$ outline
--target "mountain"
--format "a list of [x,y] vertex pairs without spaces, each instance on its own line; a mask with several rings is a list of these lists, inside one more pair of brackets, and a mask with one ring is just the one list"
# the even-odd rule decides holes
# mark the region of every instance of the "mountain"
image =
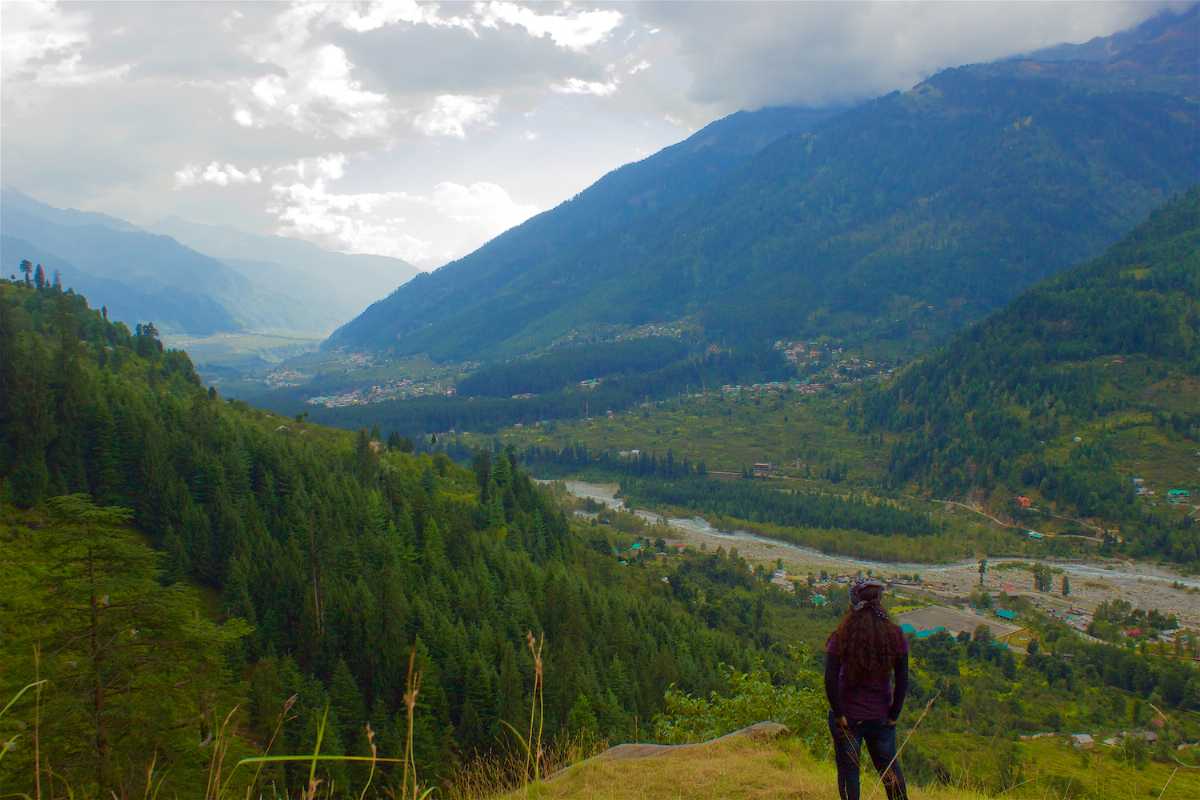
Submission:
[[900,435],[892,451],[890,473],[895,484],[916,483],[940,494],[979,491],[1012,508],[1015,493],[1122,528],[1135,553],[1164,555],[1184,563],[1200,563],[1200,547],[1191,502],[1174,507],[1163,503],[1172,487],[1200,496],[1200,309],[1200,190],[1199,186],[1177,197],[1098,259],[1062,273],[1023,294],[1007,308],[954,339],[949,345],[903,371],[889,386],[865,395],[860,415],[864,427]]
[[[169,220],[159,226],[173,235],[151,232],[107,215],[49,206],[8,187],[0,196],[0,261],[12,273],[23,258],[42,264],[51,273],[59,271],[65,284],[107,307],[112,318],[130,324],[151,320],[164,332],[202,336],[216,333],[251,331],[320,336],[360,311],[373,298],[408,279],[416,269],[396,259],[327,252],[305,242],[242,233],[228,229]],[[181,238],[203,245],[195,249],[181,242]]]
[[367,254],[351,254],[329,251],[302,240],[255,234],[228,227],[199,224],[176,217],[167,217],[151,227],[153,231],[170,236],[187,246],[222,261],[250,281],[287,287],[308,310],[320,316],[322,324],[331,328],[352,318],[381,296],[391,292],[421,271],[401,259]]
[[1194,7],[1091,45],[1088,60],[1037,60],[1033,57],[945,70],[915,86],[826,118],[779,109],[722,119],[681,144],[610,174],[574,198],[506,233],[466,257],[410,282],[334,333],[325,346],[427,354],[444,360],[499,359],[534,352],[561,341],[634,329],[647,323],[685,321],[698,326],[705,341],[761,347],[776,338],[829,336],[849,342],[888,342],[919,348],[1002,306],[1027,286],[1104,249],[1153,208],[1196,180],[1200,153],[1196,60],[1177,57],[1200,33],[1200,12]]
[[108,306],[111,316],[132,326],[135,322],[154,321],[163,332],[205,335],[217,332],[263,328],[301,331],[307,323],[301,308],[270,287],[254,283],[224,263],[183,246],[170,237],[149,233],[125,222],[105,215],[53,208],[6,187],[0,200],[0,230],[3,234],[1,259],[13,271],[20,259],[44,259],[42,266],[60,271],[64,285],[88,293],[99,304]]
[[[556,275],[562,260],[577,259],[589,250],[603,251],[647,218],[693,203],[695,198],[717,188],[767,144],[791,131],[804,130],[833,116],[834,111],[793,108],[771,108],[753,112],[739,112],[711,124],[684,141],[639,162],[626,165],[606,175],[578,196],[504,233],[474,253],[430,274],[422,275],[368,309],[329,338],[329,347],[390,348],[402,353],[417,352],[437,338],[431,329],[449,330],[463,324],[442,347],[430,346],[431,352],[443,357],[471,357],[472,348],[483,350],[494,324],[498,345],[505,332],[523,327],[531,304],[518,300],[518,285],[528,288],[544,276],[556,296],[579,284],[577,275]],[[428,328],[431,333],[416,344],[407,337],[418,328]],[[411,313],[420,315],[406,323],[399,315]],[[456,344],[461,340],[471,341],[467,347]],[[498,316],[484,319],[490,311]]]
[[[165,331],[204,335],[239,329],[240,323],[231,310],[211,295],[170,286],[157,285],[153,282],[98,276],[80,269],[72,263],[25,240],[0,234],[0,261],[12,275],[23,258],[42,265],[48,277],[60,275],[66,286],[76,291],[98,298],[112,319],[122,321],[132,326],[145,321],[153,321]],[[63,240],[52,233],[45,238],[51,242]],[[64,231],[63,238],[73,235]],[[5,216],[7,223],[12,217]]]

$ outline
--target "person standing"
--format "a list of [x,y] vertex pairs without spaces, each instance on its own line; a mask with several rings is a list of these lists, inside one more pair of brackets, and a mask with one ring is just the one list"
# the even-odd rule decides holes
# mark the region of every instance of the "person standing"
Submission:
[[908,685],[908,643],[899,627],[892,622],[881,604],[885,584],[875,579],[860,579],[850,587],[850,607],[826,644],[824,685],[830,708],[828,720],[834,745],[840,800],[860,800],[860,752],[864,740],[874,766],[881,775],[889,800],[907,800],[907,790],[897,757],[895,726],[902,710]]

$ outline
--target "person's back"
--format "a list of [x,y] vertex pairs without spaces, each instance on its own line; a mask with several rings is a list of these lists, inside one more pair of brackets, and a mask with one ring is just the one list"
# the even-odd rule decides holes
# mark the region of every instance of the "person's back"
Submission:
[[826,644],[825,690],[830,705],[829,726],[833,738],[838,771],[840,797],[844,800],[859,800],[859,759],[861,744],[865,740],[874,765],[882,775],[889,800],[903,800],[907,797],[905,785],[896,756],[895,725],[903,707],[908,681],[908,645],[899,627],[891,622],[881,604],[884,585],[878,580],[859,580],[850,589],[851,606]]

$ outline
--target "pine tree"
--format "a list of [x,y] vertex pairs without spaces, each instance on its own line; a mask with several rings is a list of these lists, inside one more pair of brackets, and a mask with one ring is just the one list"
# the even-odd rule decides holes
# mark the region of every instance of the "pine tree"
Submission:
[[34,276],[34,283],[37,289],[40,290],[44,289],[47,285],[45,272],[41,264],[39,262],[36,266]]
[[41,532],[50,567],[38,585],[42,604],[34,631],[48,655],[46,671],[56,690],[47,694],[45,743],[56,768],[71,776],[76,790],[91,786],[94,796],[107,796],[112,789],[137,785],[144,771],[143,756],[148,752],[183,753],[216,732],[215,689],[229,681],[224,655],[230,644],[247,632],[240,622],[219,626],[195,617],[195,594],[180,587],[164,587],[158,582],[157,555],[125,528],[133,514],[128,508],[95,506],[85,494],[59,496],[48,501],[54,523]]
[[344,659],[338,659],[329,686],[329,696],[332,707],[337,713],[343,742],[354,743],[366,720],[366,709],[359,689]]
[[598,735],[598,723],[597,718],[587,697],[579,692],[567,716],[567,724],[569,729],[573,734],[581,736],[588,742],[595,741]]

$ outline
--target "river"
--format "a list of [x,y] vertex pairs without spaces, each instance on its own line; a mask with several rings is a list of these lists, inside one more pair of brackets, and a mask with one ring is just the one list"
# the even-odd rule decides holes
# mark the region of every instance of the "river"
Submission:
[[[807,563],[824,563],[838,567],[890,573],[959,573],[965,569],[975,571],[979,563],[973,559],[944,563],[886,562],[827,553],[815,549],[770,538],[745,530],[719,530],[702,517],[669,517],[643,510],[634,510],[638,516],[652,523],[663,521],[671,528],[689,537],[698,537],[703,540],[727,541],[734,545],[754,544],[767,546],[775,551],[792,554]],[[1070,560],[1000,557],[989,559],[989,564],[996,565],[1008,562],[1042,562],[1075,578],[1159,583],[1169,587],[1173,584],[1200,590],[1200,579],[1188,577],[1161,566],[1141,563],[1095,560]],[[625,504],[617,495],[617,484],[602,484],[576,480],[562,481],[569,494],[582,499],[589,499],[614,509],[625,509]]]

